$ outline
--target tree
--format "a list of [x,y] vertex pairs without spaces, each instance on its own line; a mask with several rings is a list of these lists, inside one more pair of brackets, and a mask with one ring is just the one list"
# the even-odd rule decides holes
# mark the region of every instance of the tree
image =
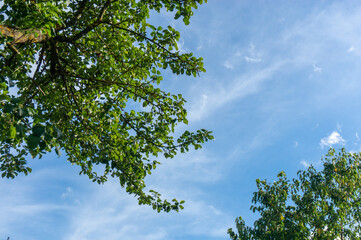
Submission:
[[[177,45],[180,35],[172,26],[165,28],[150,25],[149,20],[150,12],[166,11],[175,12],[175,20],[181,17],[186,25],[194,11],[204,0],[4,0],[0,10],[0,158],[2,177],[13,178],[20,173],[28,174],[32,169],[27,165],[26,156],[39,157],[55,149],[58,156],[63,150],[69,162],[80,166],[82,174],[99,183],[105,182],[108,176],[119,178],[120,184],[128,193],[137,196],[140,204],[152,205],[154,209],[168,211],[182,209],[182,203],[174,199],[172,203],[160,199],[160,194],[154,191],[145,192],[144,178],[160,163],[155,159],[162,154],[166,158],[171,158],[178,152],[187,152],[192,144],[196,150],[203,143],[213,138],[210,131],[202,129],[195,132],[186,131],[176,138],[175,127],[178,123],[188,124],[184,107],[184,100],[181,95],[172,95],[156,87],[162,79],[161,69],[169,69],[176,74],[196,75],[204,71],[202,59],[194,57],[192,53],[179,53]],[[101,165],[104,172],[94,171],[94,165]]]
[[361,153],[348,153],[343,149],[338,153],[331,148],[323,160],[323,170],[318,172],[312,165],[306,170],[298,171],[298,178],[288,181],[286,175],[283,171],[278,174],[278,180],[270,184],[265,180],[257,180],[257,185],[258,191],[254,193],[252,202],[256,205],[251,205],[251,211],[260,213],[260,218],[254,222],[254,227],[250,227],[246,226],[244,220],[240,217],[236,219],[237,235],[231,228],[227,231],[232,240],[263,239],[359,239],[361,235]]

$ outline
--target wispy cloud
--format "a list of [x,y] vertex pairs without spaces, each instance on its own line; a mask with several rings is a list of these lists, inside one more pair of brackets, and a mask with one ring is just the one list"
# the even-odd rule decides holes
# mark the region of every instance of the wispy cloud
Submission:
[[271,65],[262,69],[258,69],[253,72],[253,71],[235,78],[231,83],[225,86],[222,84],[218,84],[204,91],[205,93],[201,95],[200,99],[193,101],[193,104],[189,108],[189,121],[198,121],[230,102],[237,99],[241,99],[250,95],[258,93],[261,89],[262,83],[268,80],[272,79],[275,73],[281,69],[285,65],[286,61],[280,61],[274,63]]
[[223,237],[228,225],[232,224],[233,219],[222,212],[215,207],[201,200],[188,200],[186,203],[186,208],[178,213],[163,213],[157,214],[147,206],[138,206],[135,199],[122,191],[116,181],[112,181],[94,190],[88,197],[91,201],[84,198],[79,206],[77,206],[71,214],[71,228],[63,239],[77,240],[82,239],[90,240],[105,239],[119,239],[130,240],[134,239],[163,240],[174,239],[175,235],[178,239],[185,235],[199,236],[200,238],[211,237]]
[[233,69],[234,67],[229,61],[225,61],[223,64],[224,67],[228,69]]
[[[334,57],[345,52],[350,45],[352,50],[361,47],[361,33],[358,28],[352,27],[356,23],[361,21],[361,8],[356,8],[351,15],[347,15],[344,7],[334,4],[322,11],[316,11],[310,14],[305,18],[292,24],[285,24],[281,31],[277,32],[269,39],[260,41],[255,37],[246,49],[240,49],[239,45],[232,46],[235,50],[228,52],[227,58],[220,63],[227,69],[233,68],[232,76],[227,75],[227,79],[231,78],[232,80],[209,83],[203,86],[195,86],[197,93],[191,96],[203,96],[190,100],[189,115],[190,120],[198,121],[225,105],[236,99],[240,99],[258,93],[262,90],[262,84],[282,71],[292,75],[292,71],[299,73],[303,71],[308,72],[311,65],[313,73],[324,73],[324,69],[332,69],[340,64],[341,58]],[[319,94],[314,94],[318,89],[318,84],[324,84],[327,80],[327,85],[321,86],[325,89],[339,87],[340,77],[317,78],[317,85],[304,79],[301,87],[310,87],[308,94],[313,95],[308,100],[313,102],[318,101],[309,109],[314,109],[329,103],[332,98],[336,98],[347,90],[355,90],[354,85],[360,82],[354,77],[356,72],[349,72],[342,78],[348,78],[347,84],[342,84],[333,95]],[[260,64],[247,64],[248,68],[242,66],[240,58],[247,62]],[[235,52],[240,52],[243,57],[235,56]],[[335,44],[341,47],[335,49]],[[281,66],[276,64],[282,62]]]
[[305,159],[302,159],[300,162],[301,165],[305,168],[307,168],[311,166],[311,165],[317,168],[321,166],[323,162],[322,161],[321,159],[313,160],[310,161]]
[[300,162],[303,167],[308,168],[311,164],[304,160],[300,160],[302,161]]
[[[134,239],[159,240],[168,240],[182,238],[182,236],[193,236],[200,239],[224,237],[227,228],[232,225],[234,219],[216,206],[212,202],[199,184],[211,186],[223,178],[224,162],[208,154],[205,149],[200,151],[192,151],[185,155],[179,155],[172,159],[158,159],[162,164],[156,169],[154,174],[148,176],[146,180],[148,189],[153,189],[162,193],[162,198],[169,200],[173,198],[186,201],[185,208],[178,213],[157,213],[148,206],[138,206],[136,198],[127,194],[119,185],[119,182],[111,178],[106,184],[99,186],[95,185],[91,187],[91,191],[84,194],[78,201],[72,204],[74,210],[70,212],[70,227],[62,239],[78,240],[117,239],[130,240]],[[76,193],[67,189],[65,193],[72,192],[71,198]]]
[[73,193],[73,189],[72,188],[68,186],[65,191],[65,193],[64,191],[61,195],[62,198],[66,198],[72,195]]
[[254,63],[260,62],[263,60],[259,58],[254,58],[246,56],[244,57],[247,62]]
[[184,155],[180,155],[171,160],[161,160],[162,164],[161,166],[157,167],[157,174],[153,176],[151,174],[150,178],[154,183],[155,185],[162,186],[166,188],[170,184],[175,184],[177,188],[181,189],[185,186],[183,184],[187,185],[190,183],[214,183],[222,179],[222,170],[224,169],[223,162],[217,158],[210,155],[206,150],[203,149],[199,151],[191,151]]
[[248,52],[249,56],[245,56],[244,58],[247,62],[252,63],[257,63],[262,61],[261,57],[260,59],[261,54],[257,51],[255,46],[254,43],[250,43],[248,50]]
[[345,141],[342,137],[337,131],[333,131],[330,135],[321,139],[320,144],[321,148],[328,147],[332,147],[334,145],[341,144],[341,145],[345,144]]
[[[130,240],[135,239],[158,240],[169,240],[185,236],[197,236],[201,239],[224,236],[228,227],[232,225],[234,219],[213,204],[199,185],[213,184],[222,178],[222,162],[202,152],[190,152],[190,155],[177,157],[159,166],[155,174],[150,176],[147,180],[149,187],[162,193],[164,198],[169,200],[175,197],[179,200],[186,200],[185,209],[178,213],[158,214],[148,206],[138,206],[136,198],[127,194],[116,179],[110,179],[105,185],[98,185],[90,182],[83,176],[74,175],[75,179],[69,180],[69,173],[66,168],[58,166],[58,170],[56,176],[72,184],[63,186],[59,183],[55,184],[50,183],[49,190],[44,183],[49,183],[50,176],[42,171],[35,171],[31,175],[8,184],[2,183],[0,190],[1,201],[0,210],[0,236],[10,235],[12,238],[29,240],[36,239],[96,240],[101,239],[119,239]],[[82,182],[81,192],[76,189],[75,182]],[[59,231],[54,231],[52,225],[59,221],[57,225]],[[40,238],[36,237],[36,234],[41,234]]]
[[283,43],[291,43],[295,58],[299,60],[308,61],[323,60],[327,62],[330,62],[329,56],[339,56],[332,61],[336,61],[347,48],[347,52],[361,53],[357,50],[361,48],[361,32],[359,28],[355,27],[361,20],[360,14],[361,10],[360,6],[353,6],[351,11],[350,7],[354,3],[346,4],[338,2],[331,5],[321,11],[315,11],[311,14],[291,27],[286,29],[283,34]]

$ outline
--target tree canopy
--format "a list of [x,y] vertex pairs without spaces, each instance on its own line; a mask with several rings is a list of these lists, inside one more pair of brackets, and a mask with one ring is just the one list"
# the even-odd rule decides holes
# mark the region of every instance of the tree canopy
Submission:
[[[191,53],[180,53],[177,46],[180,35],[172,26],[164,28],[149,23],[150,12],[171,11],[176,19],[181,18],[187,25],[194,11],[204,0],[4,0],[0,10],[0,169],[2,177],[13,178],[20,173],[28,174],[31,170],[27,163],[26,155],[30,155],[35,158],[53,150],[59,155],[64,151],[69,163],[80,165],[82,174],[99,183],[105,182],[108,176],[119,178],[120,184],[128,193],[137,196],[140,204],[152,205],[154,209],[168,211],[182,209],[182,203],[174,199],[172,203],[160,199],[160,194],[154,191],[146,192],[144,178],[159,164],[157,157],[171,158],[179,152],[187,152],[192,145],[197,150],[203,143],[213,138],[210,131],[203,129],[193,132],[186,131],[176,137],[174,131],[177,124],[187,124],[185,101],[181,95],[173,95],[156,87],[162,79],[162,69],[169,69],[175,74],[197,75],[204,70],[202,59],[196,57]],[[95,165],[103,166],[101,172],[93,170]]]
[[265,180],[257,180],[257,185],[258,191],[254,193],[252,201],[255,205],[250,206],[252,211],[259,213],[260,218],[254,222],[254,227],[246,226],[244,220],[240,217],[236,219],[237,234],[231,229],[227,230],[231,240],[283,239],[360,239],[361,233],[361,153],[348,153],[343,149],[339,152],[331,149],[323,160],[323,167],[322,171],[317,171],[312,165],[306,170],[298,171],[298,178],[289,181],[283,171],[278,174],[278,180],[270,184]]

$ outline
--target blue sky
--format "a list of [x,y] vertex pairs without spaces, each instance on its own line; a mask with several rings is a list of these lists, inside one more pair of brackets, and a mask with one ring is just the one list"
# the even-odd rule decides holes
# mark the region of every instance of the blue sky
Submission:
[[235,217],[242,216],[249,225],[257,217],[249,210],[252,194],[256,189],[255,180],[259,178],[273,181],[279,171],[284,170],[289,177],[294,177],[299,169],[304,169],[310,164],[320,167],[321,159],[331,145],[337,149],[344,147],[349,151],[359,151],[361,147],[361,98],[361,7],[358,1],[279,1],[210,0],[196,10],[189,26],[184,26],[181,21],[174,21],[167,12],[156,16],[151,20],[166,25],[174,25],[181,33],[180,47],[182,51],[191,52],[204,58],[207,71],[196,78],[172,75],[166,71],[162,87],[173,93],[181,93],[187,101],[189,126],[179,126],[178,130],[206,128],[214,132],[215,140],[204,145],[203,149],[180,155],[171,160],[158,159],[163,163],[147,180],[149,188],[161,192],[165,198],[186,200],[185,209],[178,213],[157,213],[146,206],[138,206],[136,199],[124,193],[115,179],[103,185],[94,184],[84,176],[78,176],[79,167],[69,165],[64,156],[59,158],[54,154],[49,154],[40,159],[28,159],[33,171],[29,176],[20,176],[14,180],[0,179],[0,240],[10,236],[12,240],[52,239],[57,240],[141,239],[145,240],[202,239],[219,240],[228,238],[226,232],[229,227],[234,227]]

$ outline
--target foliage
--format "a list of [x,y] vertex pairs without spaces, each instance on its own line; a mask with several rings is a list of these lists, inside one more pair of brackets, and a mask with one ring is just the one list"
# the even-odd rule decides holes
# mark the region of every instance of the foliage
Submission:
[[[159,89],[157,85],[162,80],[161,69],[169,69],[176,74],[196,75],[204,71],[202,59],[194,57],[192,53],[179,53],[177,45],[180,35],[172,26],[165,28],[150,25],[149,20],[150,12],[170,11],[175,13],[175,19],[182,18],[187,25],[194,10],[204,0],[24,0],[4,0],[0,10],[0,169],[3,177],[13,178],[20,173],[28,174],[31,170],[25,158],[29,153],[33,158],[54,150],[59,154],[64,151],[68,161],[81,167],[81,174],[87,174],[94,182],[103,183],[110,176],[119,178],[120,184],[128,193],[137,196],[140,204],[149,204],[159,211],[178,210],[183,202],[161,200],[157,192],[144,193],[144,178],[160,163],[154,159],[162,155],[166,158],[171,158],[178,152],[187,152],[192,145],[196,149],[200,148],[202,143],[213,138],[210,131],[202,129],[195,132],[186,131],[175,139],[175,126],[179,123],[187,124],[185,102],[181,95],[172,95]],[[94,165],[101,165],[104,172],[94,171]]]
[[278,180],[270,184],[265,180],[257,180],[257,185],[258,191],[254,193],[252,202],[256,205],[251,205],[251,211],[260,213],[260,218],[254,222],[254,227],[250,227],[246,226],[244,220],[240,217],[236,219],[237,234],[231,229],[227,230],[232,240],[263,239],[359,239],[361,235],[361,191],[361,153],[347,153],[343,148],[338,154],[335,150],[331,149],[323,160],[323,170],[318,172],[312,165],[306,170],[298,171],[298,178],[291,181],[286,178],[286,174],[283,172],[278,173]]

